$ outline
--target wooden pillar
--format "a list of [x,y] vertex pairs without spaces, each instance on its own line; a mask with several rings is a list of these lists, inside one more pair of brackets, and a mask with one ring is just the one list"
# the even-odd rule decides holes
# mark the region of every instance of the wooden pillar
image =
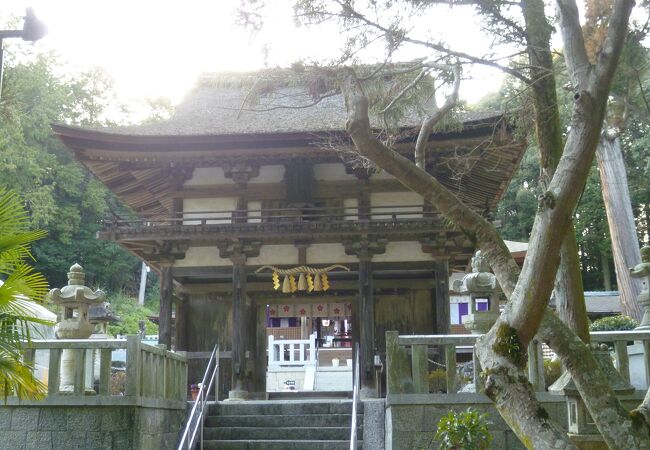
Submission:
[[255,333],[256,331],[255,353],[253,379],[253,391],[264,393],[266,392],[266,379],[267,357],[267,347],[266,316],[266,305],[262,302],[258,305],[254,305],[254,317],[256,322]]
[[385,252],[387,240],[380,238],[369,239],[363,236],[360,240],[350,241],[344,241],[346,254],[355,254],[359,261],[357,316],[353,318],[353,336],[359,336],[360,351],[359,358],[362,396],[372,396],[376,394],[374,375],[374,367],[375,343],[374,334],[375,330],[374,311],[373,276],[371,261],[373,256]]
[[246,276],[245,255],[237,254],[232,256],[233,267],[232,284],[232,356],[233,378],[233,391],[245,391],[246,357],[246,351],[248,347],[248,336],[247,329],[249,323],[246,304]]
[[360,366],[361,388],[374,388],[373,383],[373,376],[375,345],[374,334],[374,303],[372,275],[371,257],[361,256],[359,262],[359,288],[360,336]]
[[449,334],[450,330],[450,315],[449,292],[449,268],[447,259],[436,262],[434,271],[435,287],[435,297],[434,304],[436,313],[435,334]]
[[172,298],[173,286],[172,269],[171,265],[166,264],[161,266],[160,277],[160,300],[159,323],[159,344],[164,344],[169,350],[171,347],[172,310]]
[[176,301],[175,330],[175,350],[180,351],[188,351],[187,331],[189,304],[189,295],[183,293],[181,301]]

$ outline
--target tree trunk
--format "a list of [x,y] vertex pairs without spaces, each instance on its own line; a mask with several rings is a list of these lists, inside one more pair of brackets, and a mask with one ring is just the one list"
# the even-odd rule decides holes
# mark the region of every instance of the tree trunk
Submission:
[[641,281],[630,277],[629,269],[641,262],[639,246],[627,182],[627,176],[618,138],[610,139],[604,134],[600,140],[596,154],[600,173],[603,195],[612,244],[612,250],[618,288],[623,314],[640,321],[642,316],[642,309],[636,300],[641,290]]
[[603,278],[603,286],[605,291],[612,291],[611,276],[611,271],[609,261],[609,256],[605,251],[601,251],[601,264],[602,270],[601,270]]
[[560,358],[574,381],[589,412],[610,449],[631,450],[650,448],[649,427],[642,421],[635,421],[617,398],[594,357],[589,347],[584,344],[550,309],[545,315],[538,333]]
[[561,320],[578,335],[583,342],[589,343],[590,339],[589,330],[589,320],[587,314],[585,299],[576,238],[573,224],[571,224],[565,236],[562,244],[560,265],[556,276],[554,294],[556,302],[556,311]]
[[[421,195],[443,215],[475,240],[487,258],[509,302],[496,325],[477,344],[477,352],[484,369],[486,392],[521,441],[529,448],[575,448],[564,431],[550,423],[523,371],[526,361],[528,344],[536,333],[547,311],[547,303],[553,289],[560,258],[563,237],[571,227],[571,217],[587,177],[599,139],[610,85],[622,47],[628,19],[633,5],[632,0],[617,0],[610,19],[608,35],[597,65],[592,67],[586,59],[577,6],[570,0],[557,0],[560,11],[560,27],[567,50],[567,62],[575,89],[572,121],[562,157],[545,192],[539,198],[539,207],[530,240],[529,249],[521,272],[493,226],[462,202],[430,175],[376,139],[372,132],[368,115],[369,102],[352,68],[342,75],[341,86],[348,114],[346,129],[359,153],[376,163],[407,187]],[[615,448],[650,448],[650,437],[647,429],[635,430],[630,417],[624,412],[600,371],[596,370],[593,375],[602,391],[596,394],[580,383],[585,394],[603,396],[608,404],[619,405],[605,409],[606,417],[599,411],[590,411],[603,434],[612,432],[607,443],[622,439],[623,445]],[[563,360],[568,368],[580,366],[577,353],[563,352]],[[565,326],[567,338],[585,352],[590,351],[575,333]],[[587,404],[593,407],[595,400],[591,399]],[[545,336],[550,342],[554,336]]]
[[[549,75],[553,73],[553,60],[550,43],[552,29],[546,17],[544,1],[539,0],[529,0],[521,3],[527,31],[526,37],[530,71],[533,105],[535,113],[535,132],[539,149],[540,171],[540,185],[545,191],[554,174],[563,152],[562,128],[557,100],[555,77]],[[588,322],[574,226],[571,224],[562,244],[560,265],[556,275],[554,295],[559,317],[576,332],[584,342],[589,342]]]

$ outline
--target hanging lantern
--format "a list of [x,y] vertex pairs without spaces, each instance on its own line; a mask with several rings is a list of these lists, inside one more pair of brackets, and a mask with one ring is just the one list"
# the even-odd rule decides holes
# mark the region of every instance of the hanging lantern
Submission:
[[307,273],[309,274],[306,274],[306,279],[308,288],[307,290],[308,292],[312,292],[314,289],[314,282],[311,274]]
[[306,278],[304,273],[300,273],[297,287],[299,291],[303,291],[307,290],[307,285]]
[[291,287],[289,279],[289,277],[288,275],[284,277],[282,288],[282,292],[285,293],[290,293],[291,291]]
[[275,290],[277,290],[281,287],[280,286],[279,276],[277,272],[274,272],[272,276],[273,286]]

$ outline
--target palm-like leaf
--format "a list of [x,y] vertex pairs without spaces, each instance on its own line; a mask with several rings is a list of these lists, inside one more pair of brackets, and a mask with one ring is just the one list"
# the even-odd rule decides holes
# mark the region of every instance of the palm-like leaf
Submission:
[[34,399],[43,397],[46,391],[45,386],[38,380],[34,378],[31,367],[22,361],[22,347],[26,341],[30,340],[30,324],[50,324],[49,321],[38,318],[29,300],[42,300],[47,291],[48,286],[44,277],[35,271],[23,261],[28,258],[32,258],[30,247],[31,242],[44,237],[46,233],[42,231],[29,229],[29,217],[18,197],[13,192],[0,192],[0,274],[8,275],[0,287],[0,394],[5,399],[10,395],[15,395],[22,399]]
[[46,392],[46,386],[39,380],[33,376],[32,367],[15,358],[11,355],[5,354],[0,350],[0,394],[5,400],[10,395],[15,395],[20,399],[32,399],[36,400],[44,397]]

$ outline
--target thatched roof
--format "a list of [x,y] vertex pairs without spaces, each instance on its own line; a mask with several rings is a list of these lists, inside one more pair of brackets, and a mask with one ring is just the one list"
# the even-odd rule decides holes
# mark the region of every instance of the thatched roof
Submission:
[[[262,89],[249,80],[256,74],[208,74],[202,76],[195,87],[177,107],[173,116],[166,121],[141,125],[94,129],[119,134],[149,136],[247,135],[252,134],[340,131],[344,129],[347,116],[343,97],[339,94],[326,97],[318,101],[303,87],[290,84],[274,88]],[[400,128],[419,126],[424,118],[423,111],[414,106],[404,108],[403,114],[395,125]],[[472,122],[490,119],[501,115],[494,112],[472,112],[458,117],[459,122]],[[371,117],[371,124],[378,129],[383,128],[384,124],[377,116]]]

